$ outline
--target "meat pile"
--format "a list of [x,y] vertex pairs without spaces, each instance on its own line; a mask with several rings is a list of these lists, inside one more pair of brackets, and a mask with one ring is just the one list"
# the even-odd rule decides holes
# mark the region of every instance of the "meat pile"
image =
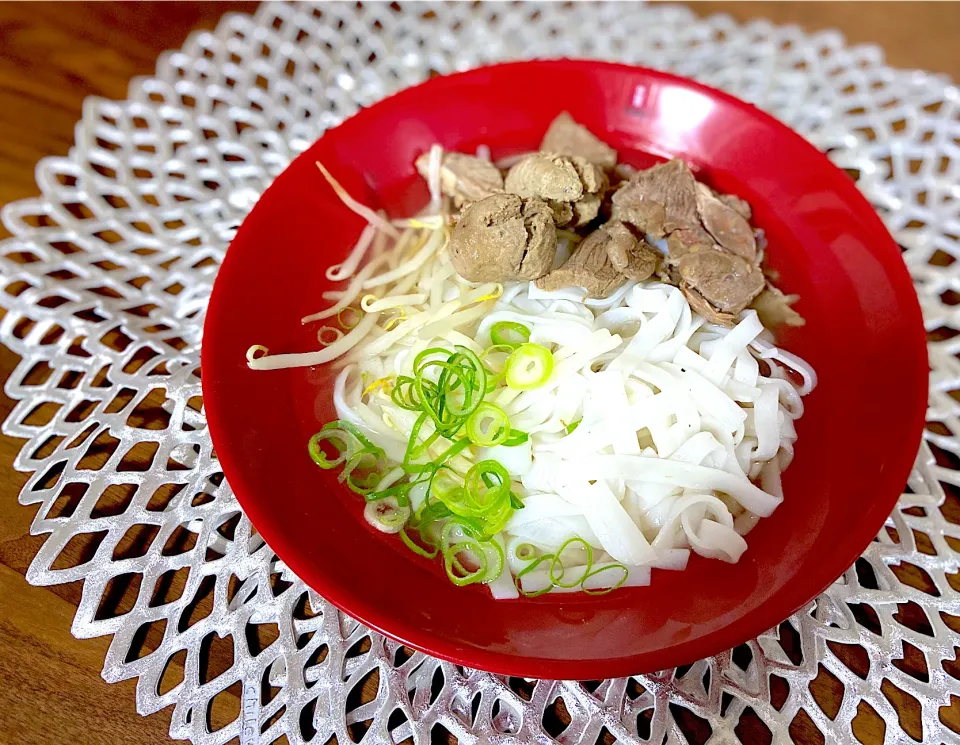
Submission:
[[[589,297],[604,298],[629,279],[644,280],[654,275],[681,288],[692,308],[711,322],[731,327],[745,307],[755,307],[764,326],[803,325],[803,319],[790,306],[798,298],[784,295],[772,285],[761,267],[764,252],[762,234],[750,225],[751,207],[736,196],[717,193],[698,181],[683,160],[673,160],[639,171],[617,162],[617,152],[564,112],[551,123],[538,152],[527,155],[503,172],[487,160],[458,153],[444,153],[441,163],[441,190],[460,210],[448,247],[455,270],[468,281],[535,280],[538,288],[549,291],[582,286]],[[567,260],[554,268],[559,229],[578,242]],[[425,178],[429,170],[429,154],[419,157],[416,166]]]

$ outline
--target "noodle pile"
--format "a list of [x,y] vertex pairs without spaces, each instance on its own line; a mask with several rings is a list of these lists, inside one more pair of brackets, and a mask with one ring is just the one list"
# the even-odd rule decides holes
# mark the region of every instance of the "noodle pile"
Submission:
[[[771,514],[783,498],[779,476],[794,456],[795,422],[803,413],[802,397],[816,385],[815,373],[804,361],[776,347],[753,310],[745,310],[732,330],[709,323],[692,311],[679,288],[654,281],[628,282],[604,300],[586,298],[577,288],[545,293],[530,282],[471,284],[456,274],[445,251],[451,230],[435,177],[430,179],[433,215],[393,222],[352,200],[321,167],[345,203],[370,221],[347,258],[326,273],[344,289],[323,294],[331,306],[303,319],[304,323],[327,322],[318,330],[319,351],[275,355],[256,345],[248,352],[249,367],[262,370],[332,363],[340,368],[332,395],[339,420],[310,444],[321,467],[343,466],[348,484],[367,499],[365,514],[374,527],[400,535],[418,554],[443,556],[448,575],[460,585],[483,581],[497,599],[576,590],[595,592],[650,583],[651,568],[682,570],[690,553],[736,563],[747,547],[743,537],[758,519]],[[504,436],[488,447],[464,436],[475,420],[436,418],[430,396],[444,384],[449,408],[479,397]],[[514,388],[506,374],[512,358],[534,347],[546,349],[549,364],[534,386]],[[463,488],[478,501],[499,499],[497,509],[464,511]],[[565,260],[577,236],[562,234],[555,266]],[[509,477],[501,480],[496,469],[474,468],[494,460]],[[339,457],[329,460],[320,449],[332,443]],[[407,530],[419,523],[423,540],[412,539]],[[503,344],[504,329],[520,336]],[[424,513],[445,515],[429,525]]]

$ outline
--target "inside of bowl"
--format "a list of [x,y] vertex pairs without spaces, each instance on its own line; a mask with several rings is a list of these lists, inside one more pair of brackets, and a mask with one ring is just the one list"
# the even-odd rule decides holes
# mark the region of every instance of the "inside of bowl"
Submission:
[[[207,328],[220,330],[204,373],[204,387],[215,390],[211,423],[230,483],[260,531],[293,570],[349,613],[403,641],[465,664],[516,674],[567,677],[624,674],[686,662],[741,642],[777,623],[817,593],[855,559],[890,511],[890,477],[902,479],[915,451],[916,397],[907,394],[884,409],[878,403],[918,385],[917,366],[899,363],[897,349],[915,349],[912,308],[904,305],[903,267],[876,217],[842,175],[798,137],[749,107],[678,79],[632,68],[576,63],[543,63],[523,70],[524,85],[505,86],[503,67],[470,72],[454,84],[414,89],[365,111],[320,140],[279,178],[244,225],[221,272]],[[747,536],[749,550],[736,565],[695,557],[685,572],[653,571],[652,587],[621,589],[606,596],[550,595],[534,600],[493,601],[484,588],[451,586],[440,567],[410,553],[396,538],[379,534],[363,522],[361,503],[328,472],[317,470],[305,455],[306,440],[334,415],[331,391],[334,372],[330,368],[253,373],[243,365],[245,348],[256,342],[283,351],[316,348],[316,329],[300,326],[298,318],[324,307],[325,269],[343,257],[364,224],[341,205],[313,165],[319,158],[355,197],[399,215],[414,214],[427,199],[412,162],[434,143],[469,153],[486,144],[496,158],[535,149],[551,119],[565,109],[619,151],[622,160],[641,168],[666,157],[683,157],[715,188],[746,198],[769,241],[768,258],[783,291],[798,294],[805,327],[778,333],[778,343],[811,362],[821,378],[798,425],[797,457],[784,476],[785,502]],[[582,93],[566,100],[553,93],[560,87]]]

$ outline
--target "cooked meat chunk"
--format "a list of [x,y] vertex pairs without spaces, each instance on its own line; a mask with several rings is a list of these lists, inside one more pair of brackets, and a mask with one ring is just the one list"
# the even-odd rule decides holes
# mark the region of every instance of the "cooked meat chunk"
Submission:
[[[469,281],[535,280],[541,290],[552,291],[568,287],[582,287],[595,299],[609,296],[628,279],[642,281],[654,276],[681,289],[693,309],[713,323],[732,327],[745,307],[755,308],[764,326],[801,325],[805,322],[791,306],[797,296],[786,296],[774,287],[775,273],[764,265],[766,242],[762,231],[752,228],[750,204],[734,195],[720,193],[699,182],[685,162],[676,158],[641,171],[617,162],[617,152],[564,112],[551,123],[538,152],[517,157],[507,171],[467,154],[445,153],[441,162],[441,188],[458,207],[448,248],[455,271]],[[415,164],[424,178],[429,176],[429,154],[422,155]],[[558,234],[563,236],[558,252]]]
[[688,283],[681,281],[679,286],[691,307],[696,312],[705,318],[709,322],[728,327],[734,326],[736,321],[736,316],[732,314],[719,311],[712,306],[699,292],[691,287]]
[[696,205],[703,225],[721,247],[752,263],[757,256],[757,246],[752,227],[742,215],[719,199],[705,184],[697,183]]
[[563,202],[573,202],[581,198],[585,191],[580,175],[569,157],[547,153],[535,153],[524,158],[510,168],[505,179],[505,189],[509,192],[525,198],[535,197],[544,200],[553,200]]
[[647,198],[634,187],[631,182],[627,182],[616,191],[612,198],[612,206],[611,217],[616,220],[631,224],[637,228],[640,232],[649,234],[655,237],[663,237],[666,214],[664,206],[660,203]]
[[681,278],[681,287],[689,298],[691,289],[702,296],[717,311],[734,316],[740,312],[763,290],[766,283],[761,271],[739,257],[726,252],[712,249],[685,254],[679,261],[678,266]]
[[550,199],[547,203],[551,210],[553,216],[554,222],[557,227],[567,227],[574,221],[575,215],[573,205],[568,202],[561,202]]
[[661,261],[657,271],[657,275],[661,282],[679,287],[681,284],[681,278],[676,265],[666,261]]
[[761,323],[767,328],[773,328],[779,325],[796,326],[805,326],[805,321],[801,315],[790,306],[800,298],[796,295],[785,295],[779,290],[768,282],[765,288],[753,301],[750,307],[756,310]]
[[647,279],[656,271],[662,254],[642,239],[637,239],[633,234],[621,221],[611,221],[600,228],[609,235],[610,240],[606,245],[607,254],[613,266],[627,278],[639,281]]
[[623,181],[627,181],[635,175],[638,171],[638,169],[626,163],[620,163],[615,166],[613,170],[613,179],[618,182]]
[[605,174],[599,167],[579,157],[570,157],[547,153],[537,153],[525,157],[509,170],[505,182],[506,191],[527,198],[538,198],[548,203],[553,211],[555,224],[559,226],[580,227],[596,218],[601,206],[601,196],[608,184]]
[[732,194],[722,194],[714,192],[715,196],[723,203],[735,211],[745,219],[749,221],[752,217],[752,211],[750,205],[744,200]]
[[695,253],[706,250],[715,250],[715,240],[701,228],[697,228],[677,230],[671,233],[667,238],[667,243],[670,261],[674,263],[678,262],[681,258],[689,253]]
[[608,184],[608,180],[602,169],[595,164],[581,157],[573,156],[569,158],[580,177],[585,192],[589,194],[595,194],[602,193],[606,188]]
[[[495,193],[502,192],[504,187],[503,178],[498,168],[488,161],[472,156],[459,153],[449,152],[442,155],[440,172],[442,193],[453,198],[457,207],[466,202],[474,202]],[[429,170],[430,154],[427,152],[418,157],[415,164],[418,171],[424,179],[429,179]]]
[[[639,230],[658,238],[677,230],[697,228],[700,224],[697,209],[697,187],[693,174],[683,161],[675,159],[638,172],[617,190],[613,197],[613,218],[635,225]],[[658,219],[660,212],[649,203],[660,205],[663,210],[663,220]]]
[[449,249],[452,265],[461,276],[470,281],[531,280],[542,276],[550,269],[556,252],[556,232],[550,207],[538,199],[525,199],[513,194],[495,194],[478,201],[465,210],[451,235]]
[[541,151],[558,153],[564,155],[581,157],[604,168],[611,168],[616,164],[617,154],[615,150],[595,136],[588,130],[573,119],[569,113],[563,112],[553,120],[540,146]]
[[555,225],[559,228],[565,228],[572,229],[580,227],[590,222],[598,216],[601,203],[599,195],[588,195],[574,203],[550,200],[548,204],[552,212]]
[[591,233],[574,249],[569,259],[560,267],[551,271],[536,281],[537,287],[543,290],[552,291],[569,287],[584,287],[589,297],[600,298],[607,297],[625,281],[625,276],[614,267],[608,255],[608,247],[614,240],[610,233],[601,228]]
[[573,217],[570,224],[574,227],[581,227],[594,220],[599,213],[601,205],[601,197],[596,194],[587,194],[581,199],[573,203],[572,207],[573,211]]

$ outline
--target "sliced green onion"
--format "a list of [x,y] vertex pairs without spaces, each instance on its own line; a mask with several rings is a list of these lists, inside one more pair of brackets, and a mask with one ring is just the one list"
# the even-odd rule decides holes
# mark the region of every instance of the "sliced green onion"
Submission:
[[[441,348],[430,348],[418,354],[414,361],[414,384],[420,409],[426,412],[434,421],[438,431],[445,436],[449,437],[456,433],[481,402],[487,386],[486,370],[477,355],[470,349],[457,345],[452,354]],[[447,359],[434,359],[438,354],[447,354]],[[430,377],[436,370],[436,380]]]
[[[456,362],[464,367],[465,375],[458,380],[469,380],[473,385],[473,390],[469,393],[474,394],[468,397],[465,389],[463,406],[453,409],[453,414],[467,417],[474,412],[479,405],[486,390],[486,369],[476,354],[469,348],[457,345],[455,349],[459,357],[454,358]],[[463,364],[464,360],[469,363],[469,368]]]
[[414,358],[413,369],[415,373],[420,370],[424,363],[431,357],[439,355],[442,356],[449,356],[450,354],[449,350],[439,347],[431,347],[422,351]]
[[419,442],[419,434],[428,417],[427,413],[423,411],[414,424],[408,442],[404,457],[404,461],[403,465],[407,467],[414,463],[413,461],[423,456],[431,445],[439,438],[440,434],[436,430],[427,437],[423,442]]
[[514,510],[509,498],[501,504],[499,509],[486,515],[482,519],[482,526],[478,528],[478,532],[485,537],[489,537],[501,531],[505,526],[509,520]]
[[410,507],[399,504],[396,498],[388,496],[378,500],[369,502],[365,505],[364,516],[368,523],[381,532],[392,534],[400,532],[403,528],[411,514]]
[[437,457],[434,462],[441,465],[451,458],[457,455],[465,449],[471,444],[469,438],[462,438],[456,441],[446,450]]
[[505,557],[504,550],[496,540],[488,540],[481,543],[486,553],[494,553],[495,562],[491,564],[488,559],[488,567],[487,576],[482,579],[483,583],[488,583],[497,579],[501,574],[505,565]]
[[506,447],[513,447],[518,446],[528,441],[529,437],[528,433],[511,429],[509,434],[501,444]]
[[432,502],[421,507],[421,508],[411,521],[412,526],[421,531],[433,523],[437,521],[451,516],[452,514],[447,506],[443,502]]
[[325,424],[321,431],[335,430],[339,429],[347,432],[355,438],[366,448],[373,450],[379,450],[361,431],[355,424],[345,420],[336,420]]
[[[593,551],[591,546],[583,539],[579,537],[573,537],[564,542],[559,548],[551,561],[548,572],[549,578],[553,585],[564,588],[572,588],[581,584],[589,574],[593,564]],[[583,574],[572,581],[564,581],[565,568],[562,561],[563,553],[572,545],[582,545],[586,553]]]
[[[362,450],[350,457],[347,461],[339,477],[340,482],[345,482],[350,489],[356,493],[366,495],[372,492],[380,482],[387,466],[387,462],[384,452],[378,448],[376,451]],[[355,471],[360,475],[355,477]]]
[[552,561],[554,558],[553,554],[546,554],[532,560],[529,564],[518,572],[515,577],[515,584],[519,593],[525,597],[536,597],[545,594],[551,590],[553,586],[549,584],[538,590],[529,592],[524,590],[522,586],[522,577],[531,572],[545,562]]
[[331,326],[322,326],[317,333],[317,339],[320,344],[324,346],[328,346],[338,341],[344,337],[344,334],[342,330]]
[[[475,528],[467,521],[456,519],[448,522],[442,529],[440,542],[445,568],[449,577],[453,583],[459,586],[481,582],[487,583],[497,579],[503,571],[505,560],[503,549],[496,540],[478,538]],[[475,557],[479,567],[475,570],[465,567],[460,557],[462,553]]]
[[[319,432],[313,435],[308,442],[308,452],[312,460],[322,469],[329,470],[341,465],[346,461],[349,444],[346,438],[346,433],[340,430],[328,430]],[[338,450],[338,457],[331,461],[319,446],[322,441],[329,441]]]
[[479,356],[480,360],[485,364],[486,364],[488,357],[493,354],[502,353],[506,354],[508,356],[516,348],[514,345],[506,344],[496,344],[488,347],[481,352]]
[[[355,308],[348,306],[339,311],[337,315],[337,319],[341,327],[349,331],[356,327],[359,323],[362,316],[362,312]],[[344,314],[351,313],[355,315],[349,320],[345,320]]]
[[472,442],[467,438],[461,438],[455,442],[432,461],[424,464],[414,463],[407,463],[402,466],[407,473],[431,473],[468,447]]
[[493,324],[489,329],[491,341],[493,345],[501,346],[507,346],[511,348],[516,348],[529,341],[531,333],[528,327],[520,323],[508,321],[500,321]]
[[517,559],[521,561],[529,561],[536,558],[536,547],[530,543],[523,543],[516,546],[514,553]]
[[411,411],[421,411],[420,401],[416,397],[415,379],[408,376],[398,376],[394,387],[391,393],[391,400],[400,408]]
[[580,587],[584,593],[590,595],[604,595],[622,586],[628,578],[629,574],[627,567],[622,564],[617,563],[601,567],[585,574],[582,581],[584,584],[588,578],[610,570],[622,570],[623,574],[620,580],[610,587],[604,588],[591,589],[584,586]]
[[463,482],[452,469],[446,466],[441,466],[435,470],[429,481],[428,493],[446,505],[462,501]]
[[[438,540],[431,540],[426,531],[439,520],[450,517],[451,513],[447,506],[441,502],[433,502],[422,506],[418,512],[411,516],[405,528],[400,531],[401,538],[407,547],[419,555],[432,559],[436,557],[440,551],[440,544]],[[408,534],[407,528],[414,532],[419,539],[419,543]]]
[[511,388],[522,391],[535,389],[547,382],[553,370],[554,362],[552,353],[547,348],[537,344],[526,343],[518,347],[512,354],[506,364],[506,383]]
[[467,510],[463,516],[471,516],[482,517],[500,508],[504,502],[509,502],[510,482],[509,474],[503,465],[496,461],[489,459],[480,462],[471,467],[465,476],[463,489],[466,503],[461,508]]
[[[515,348],[514,346],[505,344],[491,346],[482,351],[479,358],[486,367],[487,373],[487,380],[486,393],[491,393],[503,378],[505,374],[505,369],[506,361]],[[499,366],[499,370],[491,370],[487,363],[491,354],[504,354],[505,356],[502,362]]]
[[[484,581],[488,571],[488,561],[486,552],[480,542],[465,529],[459,522],[451,520],[444,527],[441,534],[441,546],[440,550],[443,557],[445,570],[452,583],[457,586],[463,586]],[[467,552],[475,558],[479,566],[475,571],[463,565],[460,555]],[[459,530],[463,536],[454,542],[454,532]]]
[[504,443],[511,432],[509,418],[501,408],[491,403],[485,401],[481,403],[466,421],[466,433],[468,438],[478,446],[489,447]]
[[[329,470],[346,462],[359,454],[367,453],[379,456],[383,456],[383,450],[375,445],[353,424],[344,420],[337,420],[324,425],[320,432],[312,436],[308,442],[308,452],[311,458],[317,465],[325,470]],[[319,445],[324,441],[329,441],[338,451],[338,457],[333,460],[329,460]],[[352,443],[350,437],[360,443],[359,448]]]
[[400,506],[405,506],[409,505],[409,491],[419,482],[413,481],[409,481],[395,484],[384,489],[366,494],[365,498],[367,502],[374,502],[388,497],[396,499]]
[[[399,532],[401,539],[407,547],[411,549],[414,553],[429,559],[434,559],[438,554],[440,549],[438,545],[428,543],[430,550],[426,549],[412,539],[405,529],[401,528]],[[417,533],[426,544],[422,532]]]
[[[378,488],[391,464],[382,448],[373,444],[357,426],[342,419],[328,424],[308,442],[308,452],[319,467],[329,469],[341,466],[340,481],[365,498],[364,518],[380,531],[399,534],[402,542],[419,555],[430,559],[441,555],[447,575],[456,586],[491,581],[502,575],[505,564],[504,550],[495,538],[523,502],[512,492],[509,472],[492,458],[475,463],[464,475],[449,464],[453,458],[472,446],[519,445],[529,440],[528,433],[510,429],[509,418],[502,408],[482,400],[516,364],[515,377],[526,378],[519,383],[531,385],[531,378],[548,378],[553,366],[552,354],[546,348],[522,342],[529,338],[529,330],[521,324],[510,324],[497,328],[499,341],[508,334],[522,339],[492,346],[479,355],[464,346],[427,348],[415,357],[411,375],[397,375],[389,396],[399,408],[417,413],[400,466],[406,475],[390,479],[385,488]],[[499,373],[488,370],[483,363],[495,351],[505,353],[504,369]],[[412,511],[410,494],[414,487],[425,487],[417,511]],[[338,453],[330,458],[321,446],[328,441]],[[430,454],[444,447],[438,456]]]

